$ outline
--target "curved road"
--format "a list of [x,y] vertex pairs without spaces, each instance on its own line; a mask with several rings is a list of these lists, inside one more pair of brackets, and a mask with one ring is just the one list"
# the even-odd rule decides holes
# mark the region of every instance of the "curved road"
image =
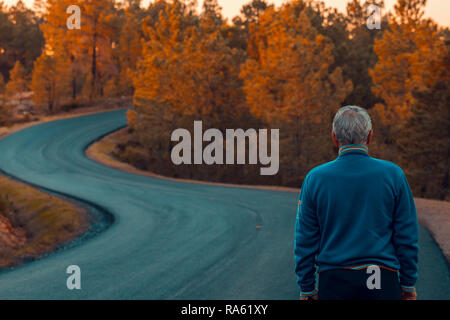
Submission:
[[[0,299],[298,299],[298,292],[293,271],[293,235],[298,194],[293,193],[233,188],[183,183],[136,175],[105,167],[85,157],[84,150],[95,139],[126,124],[125,110],[110,112],[44,123],[18,132],[0,140],[0,169],[13,176],[37,185],[98,204],[115,216],[115,222],[102,233],[74,247],[24,265],[14,270],[0,272]],[[420,240],[420,277],[417,288],[422,299],[449,299],[448,266],[438,248],[425,229],[421,227]],[[66,287],[66,267],[74,264],[80,266],[82,274],[82,289],[70,291]]]

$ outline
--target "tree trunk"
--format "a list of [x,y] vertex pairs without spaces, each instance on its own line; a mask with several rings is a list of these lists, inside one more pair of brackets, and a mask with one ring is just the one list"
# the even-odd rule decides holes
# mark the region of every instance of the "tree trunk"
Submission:
[[76,93],[77,95],[76,88],[76,78],[74,77],[72,77],[72,99],[75,100],[76,98]]
[[449,186],[448,184],[450,167],[449,160],[448,160],[450,156],[450,149],[448,149],[447,155],[448,153],[447,159],[446,168],[444,176],[442,182],[442,186],[440,199],[444,201],[447,195],[447,191]]
[[73,67],[74,65],[75,58],[72,54],[70,58],[71,59],[72,77],[72,99],[75,100],[76,98],[77,93],[76,82],[76,77],[75,72]]
[[96,54],[97,31],[97,18],[98,17],[94,18],[93,38],[92,58],[92,67],[91,92],[90,98],[91,102],[95,93],[96,85],[96,77],[97,73],[96,62],[97,57]]

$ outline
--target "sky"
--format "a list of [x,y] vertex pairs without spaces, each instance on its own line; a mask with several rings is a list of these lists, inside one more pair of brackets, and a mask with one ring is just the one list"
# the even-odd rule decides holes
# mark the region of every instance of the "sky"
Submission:
[[[427,0],[426,17],[430,17],[443,26],[450,26],[450,0]],[[231,20],[234,16],[238,15],[243,4],[250,2],[250,0],[217,0],[223,9],[223,15]],[[346,3],[350,0],[324,0],[327,6],[331,6],[335,7],[341,11],[345,12]],[[386,7],[385,10],[390,10],[396,2],[396,0],[385,0]],[[278,6],[287,0],[267,0],[271,3],[275,3]],[[2,0],[7,4],[12,4],[17,2],[17,0]],[[23,0],[30,7],[32,6],[33,0]],[[143,4],[146,5],[153,0],[143,0]],[[200,7],[204,0],[197,0]]]

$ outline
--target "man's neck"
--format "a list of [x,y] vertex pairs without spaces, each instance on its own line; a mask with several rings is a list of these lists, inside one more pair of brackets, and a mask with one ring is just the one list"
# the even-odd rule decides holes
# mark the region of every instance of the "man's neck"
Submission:
[[348,145],[343,145],[339,147],[339,155],[343,154],[344,153],[354,151],[360,151],[368,153],[368,146],[365,144],[346,144]]

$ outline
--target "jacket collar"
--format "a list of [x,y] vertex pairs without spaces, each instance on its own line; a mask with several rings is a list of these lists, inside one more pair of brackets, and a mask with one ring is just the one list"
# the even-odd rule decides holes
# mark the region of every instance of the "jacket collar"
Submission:
[[340,157],[347,154],[354,153],[358,153],[368,155],[368,148],[366,145],[358,144],[348,144],[350,145],[341,146],[343,147],[339,148],[339,157]]

